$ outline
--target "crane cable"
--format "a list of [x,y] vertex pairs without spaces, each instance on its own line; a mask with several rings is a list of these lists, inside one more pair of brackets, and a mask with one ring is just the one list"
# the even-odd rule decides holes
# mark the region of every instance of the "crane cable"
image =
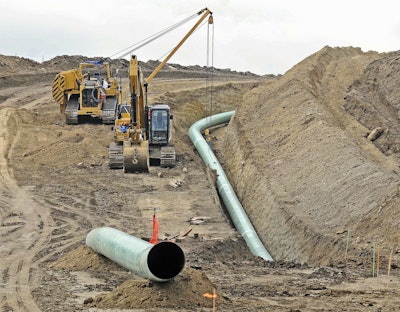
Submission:
[[[214,27],[213,18],[211,14],[208,22],[207,35],[207,69],[208,73],[206,79],[206,115],[208,115],[210,120],[213,113],[213,91],[214,69]],[[210,36],[210,27],[211,29],[211,39]],[[209,63],[211,58],[211,64]],[[211,123],[211,120],[209,122]]]
[[117,58],[123,58],[127,55],[139,49],[155,40],[173,30],[193,19],[198,16],[201,12],[202,11],[199,12],[194,14],[173,25],[170,26],[138,42],[124,49],[117,52],[110,56],[110,58],[114,57],[117,55],[122,54]]
[[[165,57],[176,47],[171,48],[169,51],[168,51],[164,53],[159,57],[155,60],[165,59],[163,58]],[[198,28],[194,30],[193,34],[200,30],[207,22],[208,24],[208,21],[205,21],[201,24],[200,24]]]

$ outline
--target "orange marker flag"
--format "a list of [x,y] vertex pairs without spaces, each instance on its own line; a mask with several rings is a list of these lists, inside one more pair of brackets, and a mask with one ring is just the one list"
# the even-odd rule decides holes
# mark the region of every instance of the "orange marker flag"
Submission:
[[202,295],[207,298],[212,298],[213,300],[213,306],[212,311],[215,312],[216,310],[216,296],[217,298],[215,287],[213,290],[213,294],[205,293]]
[[158,236],[159,224],[157,220],[156,219],[156,209],[154,209],[153,220],[153,224],[152,235],[150,241],[151,244],[157,244],[158,242]]

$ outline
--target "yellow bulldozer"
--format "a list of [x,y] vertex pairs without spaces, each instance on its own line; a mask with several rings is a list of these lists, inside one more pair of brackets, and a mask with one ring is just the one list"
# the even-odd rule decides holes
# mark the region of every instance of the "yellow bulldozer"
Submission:
[[80,116],[89,116],[101,119],[104,124],[113,124],[115,121],[117,107],[121,103],[122,91],[120,86],[116,77],[112,77],[109,63],[100,61],[89,61],[79,64],[79,68],[60,72],[55,76],[52,86],[52,97],[59,103],[61,113],[65,115],[65,120],[67,124],[78,124]]
[[196,14],[201,16],[199,20],[169,54],[149,76],[146,80],[144,78],[136,56],[132,55],[130,60],[129,69],[129,83],[130,99],[129,104],[122,104],[118,106],[114,129],[114,142],[111,143],[109,149],[109,167],[113,169],[124,169],[124,172],[134,173],[135,172],[149,172],[149,166],[174,167],[176,162],[176,157],[175,148],[171,143],[171,134],[172,126],[171,121],[173,117],[170,111],[170,107],[164,103],[158,103],[150,105],[147,102],[147,89],[148,85],[152,80],[187,39],[199,26],[207,16],[209,16],[208,23],[213,24],[212,12],[206,8]]

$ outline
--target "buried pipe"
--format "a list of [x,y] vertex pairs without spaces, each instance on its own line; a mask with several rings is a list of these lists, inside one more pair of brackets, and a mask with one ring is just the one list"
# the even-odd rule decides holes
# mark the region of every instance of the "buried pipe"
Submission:
[[200,120],[194,123],[189,130],[189,136],[204,162],[212,169],[216,171],[217,175],[217,189],[225,205],[235,227],[244,239],[252,254],[260,257],[267,261],[273,261],[273,259],[262,243],[236,195],[220,164],[208,143],[204,139],[201,132],[210,127],[229,122],[235,111],[231,111],[211,116]]
[[155,245],[143,240],[118,230],[110,227],[102,227],[90,231],[86,237],[86,245],[96,252],[101,254],[117,263],[141,277],[157,282],[164,282],[172,279],[182,271],[185,261],[184,253],[180,247],[174,243],[170,242],[161,242]]

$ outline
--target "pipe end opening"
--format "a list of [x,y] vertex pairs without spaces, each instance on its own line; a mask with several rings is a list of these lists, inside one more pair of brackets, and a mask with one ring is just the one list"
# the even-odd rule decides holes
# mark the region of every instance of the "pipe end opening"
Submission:
[[182,250],[179,246],[174,243],[170,242],[160,242],[152,247],[148,255],[147,264],[150,271],[153,275],[160,279],[167,280],[171,279],[178,275],[182,270],[184,266],[185,262],[185,258],[184,254]]

